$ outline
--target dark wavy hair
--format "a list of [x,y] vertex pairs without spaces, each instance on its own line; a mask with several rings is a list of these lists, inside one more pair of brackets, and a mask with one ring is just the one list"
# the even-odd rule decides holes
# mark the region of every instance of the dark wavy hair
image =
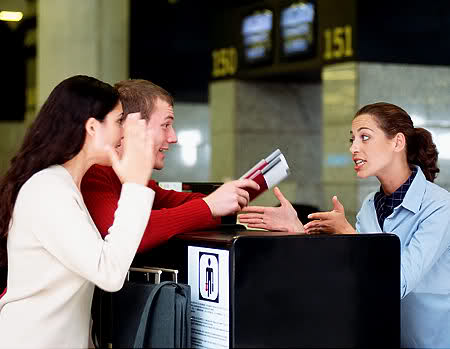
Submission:
[[[66,79],[55,87],[42,107],[33,123],[28,129],[18,153],[12,158],[9,169],[0,182],[0,197],[2,198],[0,208],[0,267],[7,269],[7,255],[6,244],[9,228],[12,221],[12,214],[19,191],[25,182],[36,173],[52,165],[65,163],[79,153],[83,146],[86,136],[85,125],[90,116],[102,122],[105,117],[119,102],[119,96],[117,90],[110,85],[92,77],[82,75],[78,75]],[[0,280],[0,284],[6,280]]]
[[381,102],[370,104],[363,107],[355,114],[355,118],[363,114],[371,115],[375,118],[377,123],[388,138],[393,138],[396,134],[401,133],[405,134],[406,142],[407,160],[409,165],[418,165],[421,169],[428,181],[433,182],[440,171],[437,165],[438,159],[438,152],[435,143],[433,142],[431,133],[427,129],[414,127],[411,118],[407,112],[398,106],[392,104]]

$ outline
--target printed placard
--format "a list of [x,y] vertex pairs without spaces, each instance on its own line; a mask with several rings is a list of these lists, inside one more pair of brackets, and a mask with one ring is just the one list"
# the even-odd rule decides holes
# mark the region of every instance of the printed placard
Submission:
[[225,250],[206,248],[202,247],[188,246],[188,283],[191,287],[192,327],[192,348],[229,348],[229,252]]

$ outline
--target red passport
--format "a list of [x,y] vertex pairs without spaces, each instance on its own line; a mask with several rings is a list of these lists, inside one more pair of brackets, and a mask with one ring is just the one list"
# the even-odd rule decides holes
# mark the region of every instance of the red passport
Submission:
[[259,191],[251,189],[246,189],[250,195],[250,201],[254,199],[268,189],[272,188],[286,178],[289,174],[289,167],[285,158],[278,148],[267,157],[261,160],[241,177],[241,179],[251,179],[258,183],[260,187]]

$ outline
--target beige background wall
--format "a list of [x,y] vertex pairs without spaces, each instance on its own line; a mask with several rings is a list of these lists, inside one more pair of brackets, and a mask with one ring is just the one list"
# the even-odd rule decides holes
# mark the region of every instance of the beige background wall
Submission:
[[37,30],[30,32],[26,40],[36,45],[37,51],[36,59],[30,59],[27,63],[27,112],[25,116],[25,122],[0,122],[0,173],[4,173],[9,165],[10,158],[16,153],[21,143],[26,129],[36,116],[36,112],[48,96],[57,83],[70,76],[77,74],[84,74],[96,77],[107,82],[112,83],[122,79],[128,78],[128,31],[129,11],[128,0],[39,0],[35,1],[20,2],[25,16],[37,16]]
[[128,77],[128,32],[129,10],[128,1],[120,0],[38,0],[37,14],[38,26],[37,66],[38,106],[43,103],[54,86],[62,80],[72,75],[81,74],[89,75],[111,83]]

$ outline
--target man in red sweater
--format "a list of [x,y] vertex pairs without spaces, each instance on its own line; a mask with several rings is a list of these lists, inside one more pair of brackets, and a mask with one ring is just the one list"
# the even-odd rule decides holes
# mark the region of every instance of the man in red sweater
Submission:
[[[144,252],[166,241],[171,237],[177,234],[197,230],[213,228],[220,223],[220,217],[236,213],[248,204],[249,195],[245,188],[259,189],[258,184],[251,180],[236,180],[224,184],[208,196],[198,193],[183,193],[161,188],[151,179],[147,185],[156,192],[151,216],[137,252]],[[115,85],[119,92],[125,116],[133,112],[141,112],[142,117],[148,121],[148,127],[159,130],[162,141],[156,156],[155,169],[163,169],[164,165],[165,151],[169,150],[169,145],[178,142],[173,126],[174,120],[173,106],[174,102],[172,96],[162,88],[146,80],[124,80]],[[112,225],[120,194],[122,183],[111,167],[93,165],[83,177],[81,188],[84,201],[96,225],[104,238],[108,233],[108,229]]]

